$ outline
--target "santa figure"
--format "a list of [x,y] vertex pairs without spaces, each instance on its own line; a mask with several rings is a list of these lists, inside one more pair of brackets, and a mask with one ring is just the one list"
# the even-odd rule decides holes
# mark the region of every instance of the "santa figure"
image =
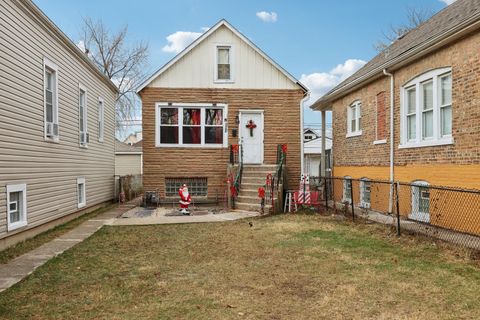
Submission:
[[180,209],[183,215],[188,215],[190,214],[188,210],[189,205],[191,202],[191,197],[189,193],[188,188],[186,184],[182,184],[184,185],[179,189],[180,201]]

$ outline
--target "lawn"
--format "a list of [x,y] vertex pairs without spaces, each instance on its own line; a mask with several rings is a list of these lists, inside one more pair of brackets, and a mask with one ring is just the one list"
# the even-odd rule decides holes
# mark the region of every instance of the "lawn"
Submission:
[[351,224],[313,215],[282,215],[277,216],[225,223],[123,227],[104,227],[92,237],[44,265],[28,278],[0,295],[0,318],[11,319],[322,319],[342,318],[351,319],[379,318],[384,319],[480,319],[480,269],[476,263],[468,258],[466,252],[452,250],[435,243],[406,236],[399,239],[383,227],[374,225]]

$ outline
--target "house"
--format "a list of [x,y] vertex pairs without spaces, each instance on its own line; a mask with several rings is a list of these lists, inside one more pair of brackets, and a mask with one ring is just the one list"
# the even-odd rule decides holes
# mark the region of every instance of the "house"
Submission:
[[113,198],[114,158],[114,109],[117,93],[115,85],[98,70],[82,51],[40,11],[32,1],[8,0],[0,2],[0,136],[0,244],[0,249],[32,236],[40,232],[106,204]]
[[[138,88],[138,93],[142,100],[144,188],[148,190],[159,189],[161,197],[177,196],[179,186],[184,182],[192,186],[191,191],[196,199],[211,198],[225,195],[230,145],[243,145],[243,163],[248,167],[267,165],[265,171],[273,171],[276,163],[277,149],[278,144],[287,144],[287,183],[293,186],[298,184],[301,171],[302,129],[302,105],[308,91],[304,86],[225,20],[221,20],[154,74]],[[252,201],[259,202],[254,189],[250,197]],[[264,183],[266,174],[262,173],[256,177]]]
[[[402,206],[408,210],[424,212],[427,220],[433,222],[435,214],[433,205],[429,210],[430,196],[428,185],[436,185],[475,189],[480,188],[480,0],[457,0],[424,23],[398,39],[358,71],[313,104],[312,108],[321,111],[323,116],[327,110],[332,112],[334,136],[333,147],[333,175],[339,177],[377,179],[415,183],[410,202]],[[450,215],[461,214],[465,221],[479,214],[478,210],[450,210]],[[360,188],[360,192],[371,192],[370,188]],[[415,200],[421,194],[421,201]],[[468,231],[459,226],[459,230]],[[392,199],[390,195],[390,211]]]
[[321,134],[320,130],[311,128],[304,128],[304,142],[306,142],[320,137],[321,135]]
[[132,145],[125,143],[115,139],[115,176],[139,175],[143,174],[142,157],[142,143],[144,142],[140,141]]
[[142,138],[142,133],[143,132],[140,131],[136,132],[129,134],[127,138],[123,141],[126,144],[133,145],[141,141],[143,137]]
[[[317,137],[304,142],[304,173],[314,177],[319,177],[321,172],[321,167],[322,141],[321,137]],[[327,164],[326,169],[328,173],[331,169],[331,160],[332,142],[332,138],[327,135],[326,139],[326,143],[325,150],[327,160],[326,163]]]

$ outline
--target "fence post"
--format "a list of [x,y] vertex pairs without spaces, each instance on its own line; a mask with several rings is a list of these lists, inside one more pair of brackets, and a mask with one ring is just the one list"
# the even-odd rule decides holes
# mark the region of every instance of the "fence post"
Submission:
[[352,179],[348,179],[350,180],[350,192],[351,197],[350,202],[351,200],[352,217],[352,221],[355,221],[354,204],[354,200],[353,185],[353,181]]
[[396,207],[397,223],[397,236],[399,236],[401,235],[401,231],[400,226],[401,226],[400,222],[400,218],[399,201],[399,183],[398,181],[394,184],[395,188]]
[[327,183],[327,179],[328,178],[324,177],[324,187],[325,203],[326,210],[327,212],[329,208],[328,207],[328,194]]

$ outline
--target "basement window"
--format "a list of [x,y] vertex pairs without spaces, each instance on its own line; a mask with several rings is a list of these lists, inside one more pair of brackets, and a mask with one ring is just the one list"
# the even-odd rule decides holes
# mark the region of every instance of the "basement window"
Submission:
[[27,225],[27,213],[26,190],[26,184],[20,184],[16,185],[6,185],[7,193],[7,226],[8,232],[22,227]]
[[86,189],[85,178],[77,178],[77,198],[78,208],[81,208],[86,206]]
[[189,190],[189,194],[193,197],[195,196],[200,197],[206,197],[208,193],[208,179],[203,177],[198,177],[194,178],[165,178],[165,188],[167,197],[171,197],[178,196],[179,188],[186,184]]

